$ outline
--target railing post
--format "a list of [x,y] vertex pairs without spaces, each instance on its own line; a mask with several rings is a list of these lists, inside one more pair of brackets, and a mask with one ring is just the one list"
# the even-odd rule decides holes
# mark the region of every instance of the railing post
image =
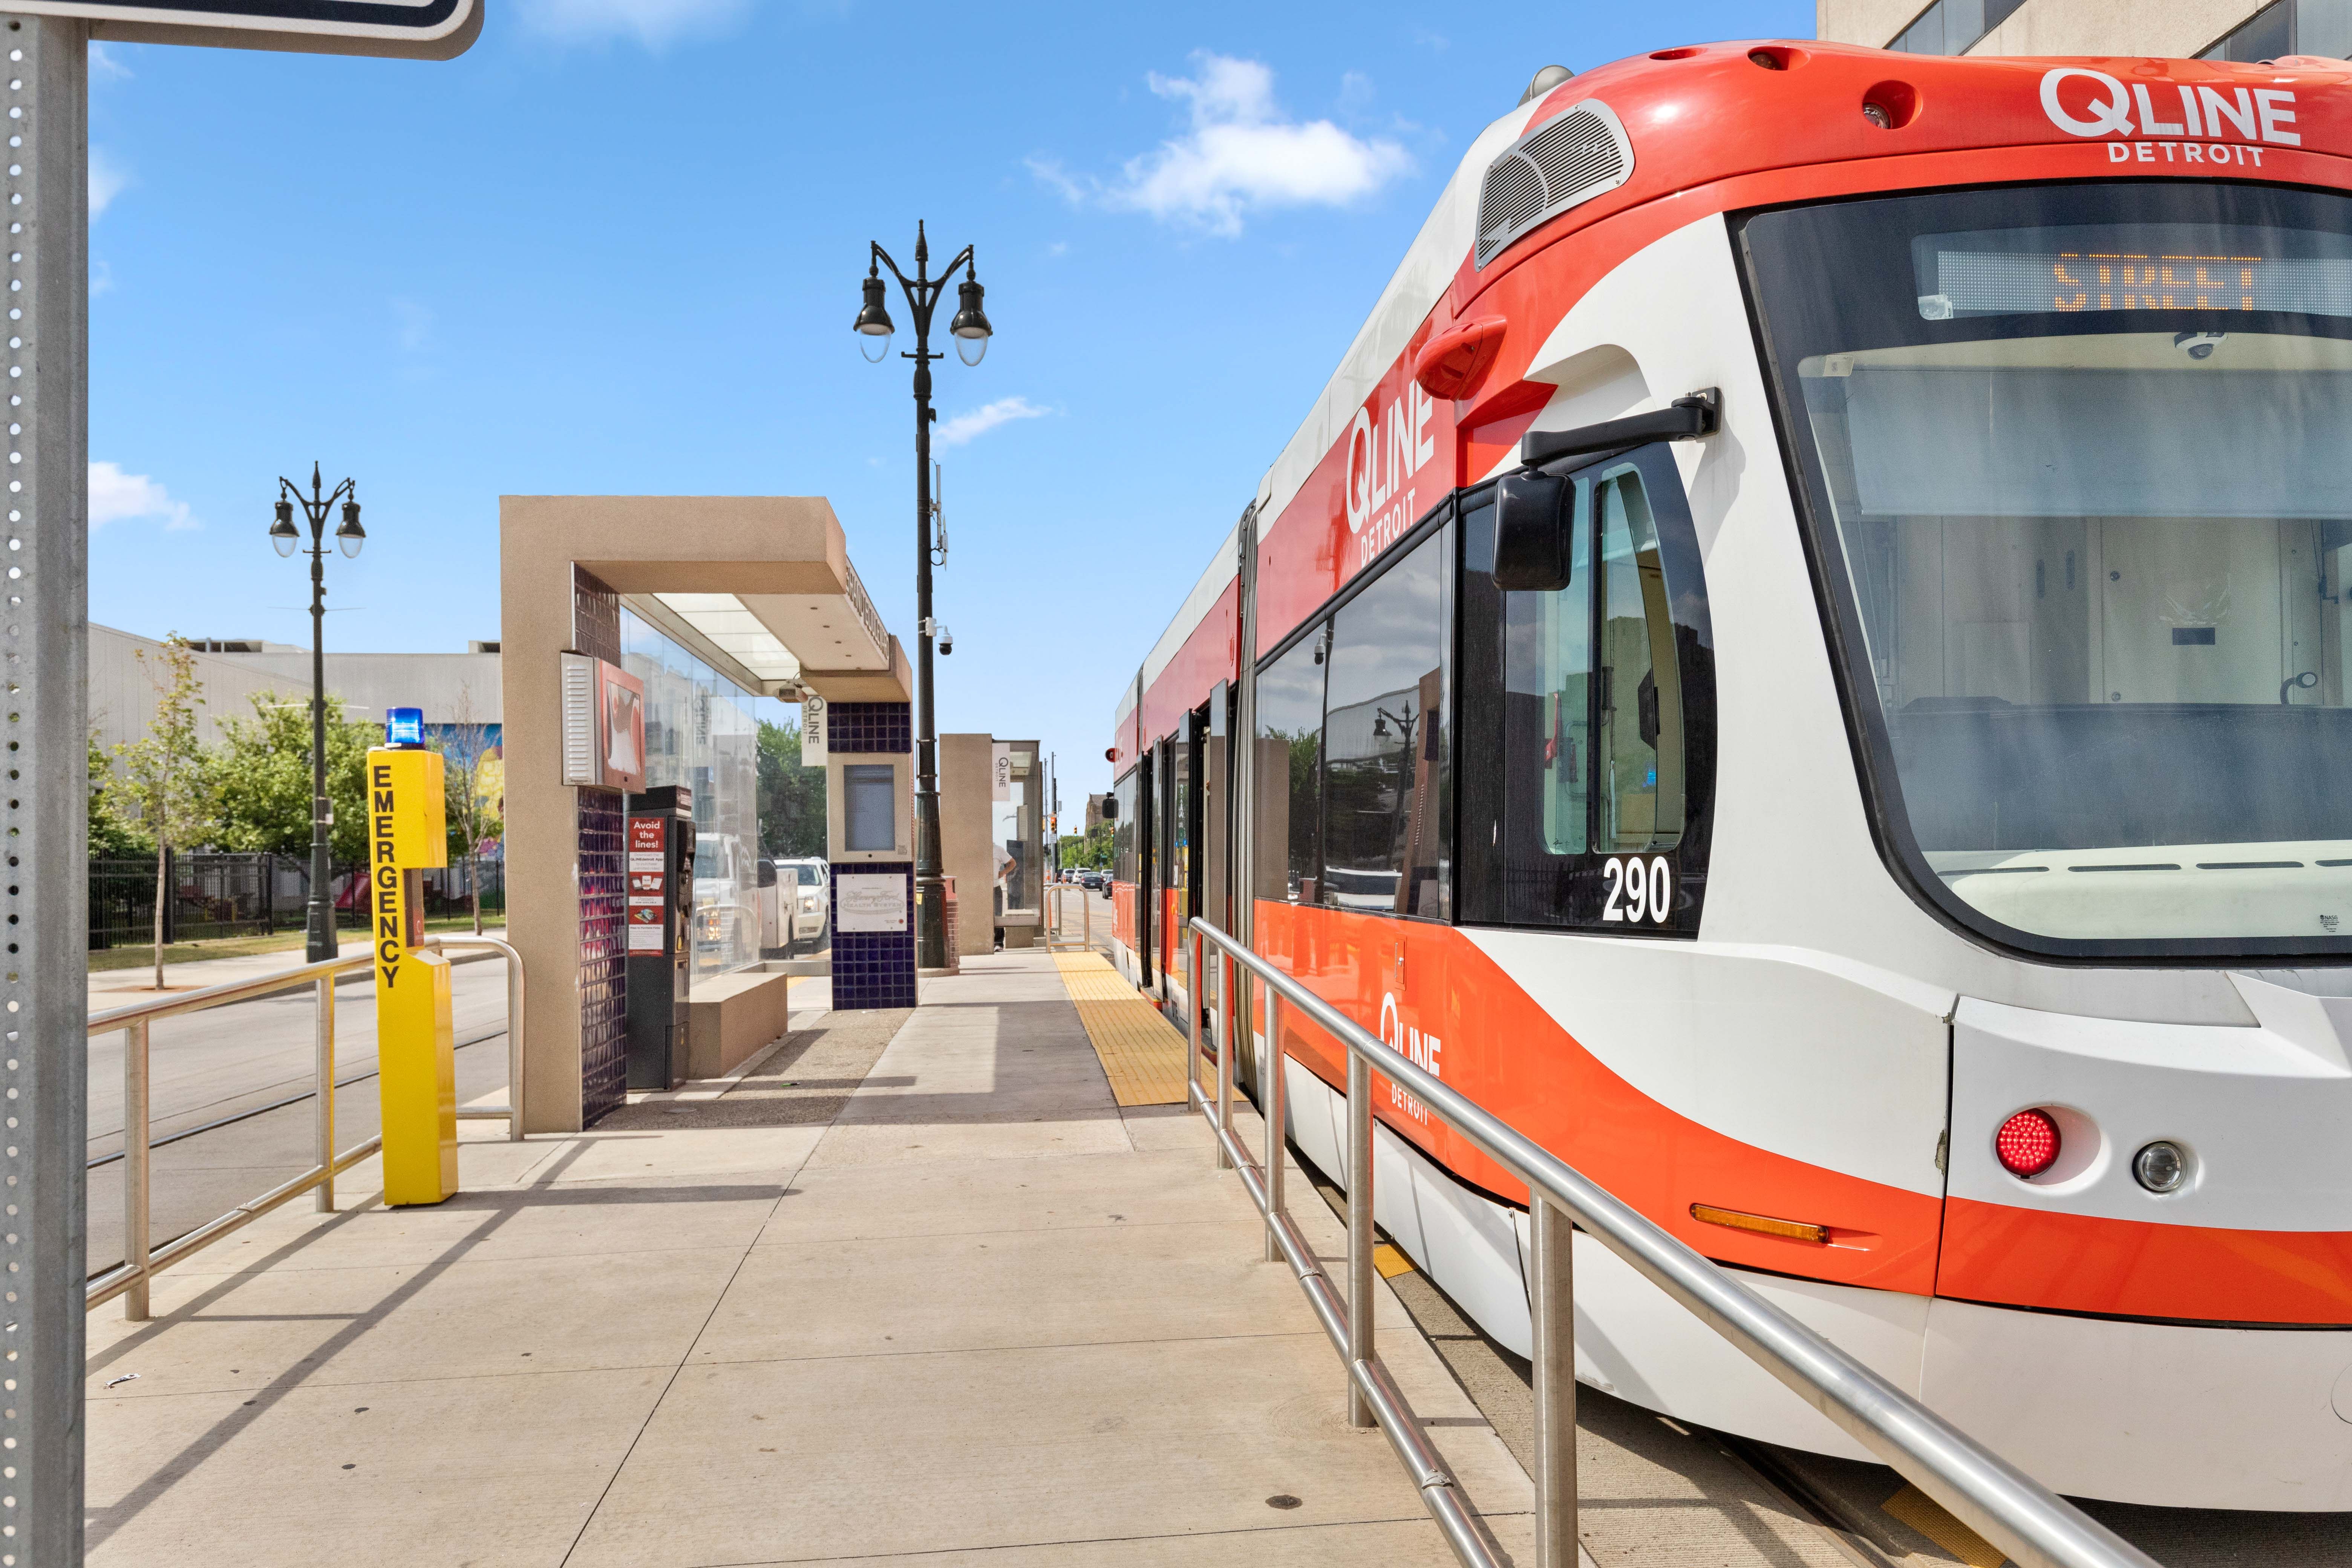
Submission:
[[1348,1357],[1350,1363],[1349,1406],[1350,1426],[1366,1429],[1376,1424],[1372,1408],[1355,1380],[1352,1364],[1370,1362],[1374,1354],[1373,1291],[1373,1124],[1370,1063],[1360,1051],[1348,1046]]
[[134,1272],[124,1295],[126,1321],[145,1321],[150,1317],[150,1294],[147,1272],[150,1263],[150,1023],[142,1017],[124,1029],[123,1184],[125,1261]]
[[335,976],[330,973],[316,979],[314,995],[314,1163],[328,1173],[314,1192],[314,1210],[320,1213],[334,1213],[335,1102],[336,1049],[335,1026]]
[[[508,1033],[509,1068],[509,1142],[525,1141],[524,1110],[524,1089],[526,1037],[525,980],[520,954],[510,950],[502,956],[508,977]],[[789,1022],[789,1004],[785,1011]]]
[[1261,1107],[1265,1114],[1265,1181],[1267,1201],[1264,1260],[1271,1262],[1282,1261],[1283,1256],[1277,1238],[1276,1218],[1285,1213],[1286,1083],[1278,1034],[1278,995],[1274,986],[1262,985],[1264,999],[1264,1042],[1258,1052]]
[[[1227,1037],[1217,1043],[1217,1110],[1219,1129],[1231,1135],[1235,1053],[1234,1042],[1228,1030]],[[1192,984],[1195,992],[1201,988],[1204,978],[1202,965],[1202,940],[1196,930],[1193,939]],[[1220,1167],[1230,1166],[1233,1162],[1229,1144],[1220,1139]],[[1194,1002],[1196,1017],[1199,1010],[1197,996]]]
[[1551,1201],[1530,1189],[1530,1257],[1535,1408],[1535,1495],[1538,1568],[1577,1568],[1579,1535],[1571,1221]]

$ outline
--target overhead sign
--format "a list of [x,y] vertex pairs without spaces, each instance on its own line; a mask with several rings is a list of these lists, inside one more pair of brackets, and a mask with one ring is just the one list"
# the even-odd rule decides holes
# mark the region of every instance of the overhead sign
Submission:
[[438,59],[453,58],[469,47],[481,30],[483,0],[179,0],[161,5],[152,0],[26,0],[10,7],[14,13],[88,18],[96,39]]

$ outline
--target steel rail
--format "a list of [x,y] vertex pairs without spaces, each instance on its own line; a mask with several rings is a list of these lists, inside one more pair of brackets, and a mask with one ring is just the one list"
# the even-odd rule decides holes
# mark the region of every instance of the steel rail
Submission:
[[[1266,984],[1268,1025],[1274,1025],[1276,994],[1343,1047],[1350,1068],[1350,1154],[1369,1155],[1372,1068],[1528,1184],[1539,1258],[1528,1282],[1536,1321],[1538,1562],[1545,1568],[1571,1568],[1576,1560],[1572,1320],[1566,1229],[1539,1212],[1550,1205],[2022,1568],[2158,1568],[2153,1560],[1668,1233],[1655,1223],[1422,1068],[1205,920],[1194,918],[1192,930]],[[1218,1131],[1220,1163],[1234,1162],[1297,1269],[1321,1266],[1293,1255],[1262,1177],[1197,1086],[1191,1092]],[[1360,1290],[1370,1266],[1372,1164],[1366,1157],[1349,1170],[1349,1274]],[[1351,1400],[1367,1399],[1385,1431],[1391,1425],[1370,1393],[1370,1312],[1349,1314],[1348,1342]],[[1268,1026],[1262,1082],[1282,1078],[1278,1033]],[[1500,1559],[1474,1549],[1449,1527],[1446,1531],[1461,1561],[1486,1568]],[[1333,1328],[1315,1287],[1307,1288],[1328,1333]],[[1278,1162],[1279,1142],[1270,1127],[1266,1148]],[[1406,1411],[1400,1424],[1420,1431]]]
[[[320,961],[247,980],[112,1009],[88,1017],[88,1036],[121,1031],[125,1037],[123,1151],[125,1261],[85,1284],[86,1311],[121,1296],[131,1321],[149,1318],[149,1284],[155,1274],[306,1192],[316,1194],[320,1212],[332,1212],[334,1176],[381,1150],[381,1135],[338,1152],[334,1148],[334,1010],[336,977],[373,964],[371,953]],[[162,1019],[226,1006],[305,986],[312,988],[315,1016],[314,1089],[268,1110],[308,1097],[316,1102],[314,1164],[297,1176],[155,1248],[151,1247],[152,1149],[193,1132],[153,1141],[150,1106],[152,1027]],[[512,1141],[522,1140],[523,1059],[525,987],[520,954],[499,938],[469,936],[427,937],[420,948],[484,948],[504,954],[507,963],[509,1105],[459,1108],[460,1119],[504,1118]]]

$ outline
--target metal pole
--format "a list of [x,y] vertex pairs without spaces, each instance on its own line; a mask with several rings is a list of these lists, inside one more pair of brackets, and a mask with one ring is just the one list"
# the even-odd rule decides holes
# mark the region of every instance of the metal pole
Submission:
[[125,1318],[132,1321],[147,1321],[150,1312],[148,1269],[150,1263],[151,1123],[150,1099],[150,1028],[148,1020],[140,1019],[124,1031],[123,1135],[124,1139],[123,1203],[125,1260],[133,1274],[125,1294]]
[[915,284],[908,291],[917,340],[913,386],[917,418],[916,447],[918,487],[917,596],[918,638],[916,850],[918,966],[937,970],[947,966],[943,868],[939,808],[935,705],[930,441],[932,382],[928,336],[936,289],[927,275],[928,243],[922,224],[919,221]]
[[[1347,1108],[1349,1120],[1347,1173],[1349,1291],[1348,1296],[1348,1358],[1352,1364],[1370,1362],[1374,1354],[1373,1294],[1373,1127],[1370,1064],[1360,1052],[1349,1052]],[[1361,1428],[1376,1424],[1372,1409],[1351,1376],[1349,1405],[1350,1426]]]
[[1533,1337],[1532,1373],[1535,1395],[1535,1463],[1537,1568],[1575,1568],[1578,1561],[1578,1492],[1572,1271],[1572,1225],[1566,1215],[1539,1193],[1530,1192],[1530,1259]]
[[326,779],[325,696],[323,668],[323,536],[324,507],[316,500],[322,479],[314,462],[313,501],[304,507],[310,524],[313,640],[312,763],[313,784],[313,830],[306,946],[308,962],[318,963],[339,955],[329,885],[331,879],[331,815]]
[[335,977],[325,973],[315,981],[314,1009],[314,1163],[329,1173],[315,1190],[314,1207],[318,1213],[334,1213],[333,1164],[336,1152],[335,1119],[336,1039],[335,1033]]
[[0,174],[6,198],[9,327],[6,339],[5,616],[0,619],[9,684],[5,902],[6,963],[0,966],[0,1079],[15,1121],[0,1157],[10,1212],[0,1242],[10,1300],[9,1396],[0,1403],[0,1440],[10,1473],[0,1501],[6,1552],[22,1563],[79,1563],[83,1559],[87,1097],[88,419],[88,22],[68,17],[8,15],[0,37],[9,65],[0,82],[10,149]]
[[1277,1029],[1279,998],[1273,986],[1263,987],[1265,1021],[1264,1038],[1257,1056],[1261,1068],[1260,1104],[1265,1116],[1265,1176],[1268,1203],[1265,1244],[1266,1262],[1282,1261],[1276,1218],[1285,1213],[1284,1194],[1286,1154],[1286,1082]]
[[[1219,1128],[1231,1131],[1232,1124],[1234,1054],[1233,1040],[1230,1034],[1217,1045],[1217,1110]],[[1188,1001],[1198,1029],[1202,1011],[1197,993],[1202,982],[1202,938],[1195,930],[1192,937],[1191,969],[1192,991],[1188,993]],[[1230,1144],[1222,1139],[1219,1144],[1221,1167],[1231,1165]]]

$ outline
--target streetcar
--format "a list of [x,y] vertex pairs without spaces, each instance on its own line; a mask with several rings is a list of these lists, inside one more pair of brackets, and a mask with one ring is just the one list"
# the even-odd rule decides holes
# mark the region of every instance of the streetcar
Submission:
[[[1299,981],[2058,1491],[2127,1502],[2257,1510],[2352,1510],[2352,622],[2343,605],[2352,512],[2352,67],[2337,60],[1943,59],[1802,41],[1675,47],[1572,77],[1554,67],[1474,143],[1322,393],[1116,705],[1117,960],[1180,1017],[1194,1002],[1182,923],[1195,912],[1234,930]],[[1575,1240],[1579,1378],[1669,1416],[1807,1450],[1863,1458],[1850,1439],[1586,1237]],[[1377,1077],[1376,1215],[1401,1248],[1499,1342],[1528,1352],[1526,1189]],[[1288,1016],[1280,1043],[1293,1146],[1344,1180],[1341,1054]],[[1236,1043],[1245,1084],[1267,1053]]]

